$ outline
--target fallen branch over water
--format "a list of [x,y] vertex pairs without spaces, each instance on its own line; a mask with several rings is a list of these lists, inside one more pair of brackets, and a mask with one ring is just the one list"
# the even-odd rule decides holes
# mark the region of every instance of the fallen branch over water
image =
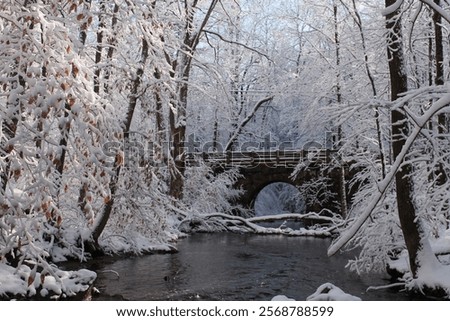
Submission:
[[311,212],[306,214],[295,214],[295,213],[260,216],[249,218],[248,221],[255,223],[267,222],[271,222],[279,220],[287,220],[300,221],[309,220],[317,222],[337,224],[341,223],[342,219],[340,217],[326,216],[320,214],[315,212]]
[[[340,217],[330,212],[328,215],[333,214],[332,216],[325,216],[317,213],[297,214],[287,214],[271,215],[258,217],[248,218],[222,213],[195,214],[184,220],[180,223],[180,230],[187,233],[196,232],[209,232],[228,231],[244,233],[265,234],[275,234],[291,236],[305,236],[328,237],[339,227],[343,226],[344,222]],[[285,226],[287,221],[306,221],[312,225],[297,229],[293,229]],[[263,227],[257,223],[277,222],[275,221],[282,221],[279,227]]]

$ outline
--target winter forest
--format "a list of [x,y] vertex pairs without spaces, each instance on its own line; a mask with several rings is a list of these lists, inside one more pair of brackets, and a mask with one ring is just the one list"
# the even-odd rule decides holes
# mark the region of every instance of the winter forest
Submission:
[[[97,275],[89,270],[66,271],[58,264],[68,260],[84,262],[100,255],[143,254],[176,250],[177,239],[195,231],[329,236],[333,239],[327,255],[355,248],[359,253],[347,266],[354,274],[394,270],[406,290],[446,298],[450,295],[450,116],[450,57],[450,4],[449,0],[286,0],[280,1],[258,0],[64,0],[0,0],[0,297],[5,298],[69,298],[91,287]],[[240,175],[238,167],[217,172],[199,156],[192,167],[187,159],[190,152],[236,151],[269,138],[275,149],[287,143],[296,150],[313,141],[336,152],[328,167],[343,168],[344,164],[354,173],[341,187],[352,194],[342,200],[326,225],[312,230],[287,231],[258,224],[251,211],[233,201],[244,191],[234,186]],[[311,182],[308,192],[319,193],[322,182]],[[303,164],[297,164],[292,176],[304,170]],[[306,215],[296,207],[291,217]]]

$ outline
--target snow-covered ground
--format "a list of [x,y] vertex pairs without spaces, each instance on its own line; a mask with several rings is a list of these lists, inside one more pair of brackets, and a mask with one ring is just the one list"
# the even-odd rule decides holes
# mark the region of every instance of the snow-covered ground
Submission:
[[82,294],[90,288],[97,276],[95,272],[84,269],[76,271],[63,271],[54,267],[48,272],[37,272],[26,265],[22,265],[17,269],[0,262],[0,297],[9,297],[12,299],[17,299],[37,296],[55,299],[62,299],[72,297],[78,294]]
[[400,274],[403,274],[402,280],[408,289],[413,291],[420,292],[424,289],[432,290],[436,289],[446,291],[446,296],[450,298],[450,231],[446,231],[443,236],[437,239],[433,239],[424,244],[424,248],[421,250],[419,258],[420,267],[414,280],[411,276],[408,255],[406,249],[401,253],[398,258],[389,262],[388,263],[389,268],[396,271]]
[[[360,298],[344,292],[343,290],[336,286],[331,283],[325,283],[318,287],[318,288],[314,293],[307,297],[306,301],[361,301]],[[295,299],[288,297],[284,295],[278,295],[274,297],[273,296],[272,301],[295,301]]]
[[336,286],[331,283],[325,283],[318,288],[315,293],[307,297],[307,301],[361,301],[360,298],[344,292],[343,290]]

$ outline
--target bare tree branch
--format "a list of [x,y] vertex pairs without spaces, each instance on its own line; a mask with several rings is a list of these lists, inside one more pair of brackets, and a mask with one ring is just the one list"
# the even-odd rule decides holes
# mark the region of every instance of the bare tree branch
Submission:
[[267,54],[263,53],[260,51],[247,45],[240,42],[235,41],[228,39],[225,38],[221,35],[220,34],[210,30],[204,30],[205,33],[214,35],[218,37],[221,40],[227,43],[238,45],[243,47],[260,55],[265,57],[268,60],[272,62],[271,58]]
[[235,131],[232,136],[229,140],[225,148],[225,151],[229,151],[232,147],[237,138],[245,126],[254,116],[260,107],[265,103],[270,101],[275,97],[272,95],[261,100],[257,103],[255,105],[253,109],[249,115],[244,119]]

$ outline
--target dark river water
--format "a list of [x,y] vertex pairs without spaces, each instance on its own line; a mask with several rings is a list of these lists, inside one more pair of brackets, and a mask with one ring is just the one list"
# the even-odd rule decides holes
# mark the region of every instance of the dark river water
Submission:
[[269,300],[280,294],[299,300],[304,300],[316,290],[322,283],[331,282],[346,292],[359,297],[363,300],[411,300],[406,294],[388,290],[365,291],[370,285],[376,286],[390,284],[385,275],[373,275],[359,276],[344,268],[348,257],[342,255],[327,257],[326,253],[330,240],[326,239],[264,235],[246,235],[226,233],[218,234],[195,234],[179,241],[178,246],[179,252],[174,254],[159,254],[117,259],[104,259],[93,263],[89,268],[97,270],[98,278],[95,285],[102,293],[95,300]]

